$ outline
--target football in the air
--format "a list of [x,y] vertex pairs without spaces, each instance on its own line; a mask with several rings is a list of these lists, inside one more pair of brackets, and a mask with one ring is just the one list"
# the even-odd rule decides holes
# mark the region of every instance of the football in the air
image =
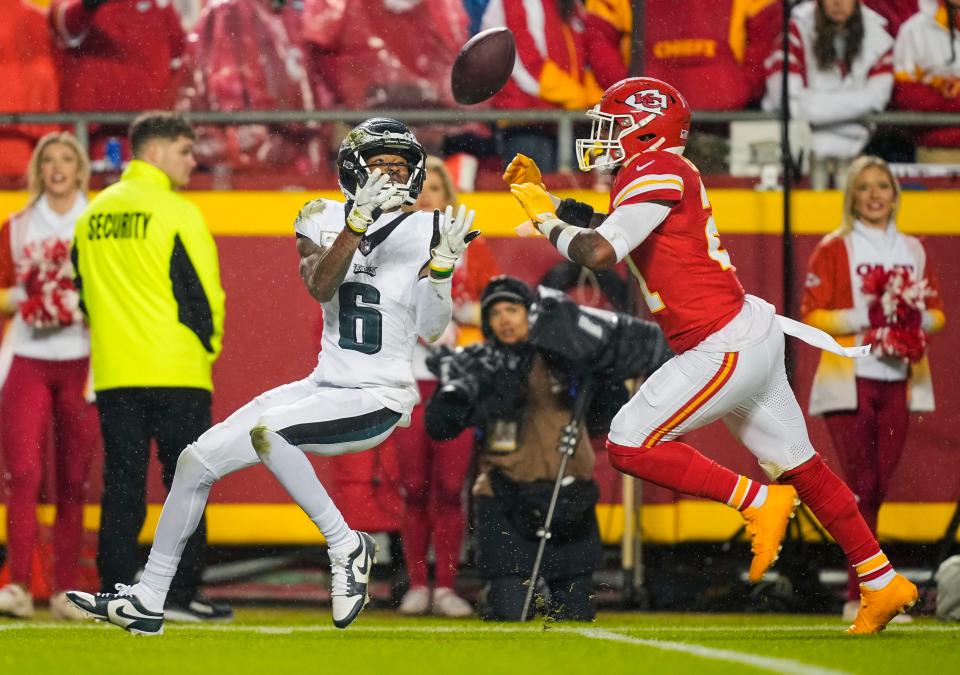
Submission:
[[494,95],[506,84],[512,72],[516,57],[516,46],[513,34],[508,28],[499,27],[482,31],[471,38],[461,49],[453,65],[451,76],[451,84],[453,96],[458,103],[470,105],[484,101]]

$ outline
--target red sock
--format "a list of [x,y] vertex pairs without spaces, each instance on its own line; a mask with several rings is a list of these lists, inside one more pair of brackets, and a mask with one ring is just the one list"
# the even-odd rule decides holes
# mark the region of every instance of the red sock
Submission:
[[725,504],[736,489],[739,476],[728,469],[707,458],[692,447],[679,441],[667,441],[650,448],[622,446],[608,440],[606,444],[611,464],[620,471],[666,488],[694,496],[705,497]]
[[822,525],[842,548],[851,564],[859,564],[880,553],[880,546],[859,512],[854,495],[847,485],[827,467],[819,455],[815,455],[812,459],[780,476],[779,481],[794,486],[800,498],[810,509]]

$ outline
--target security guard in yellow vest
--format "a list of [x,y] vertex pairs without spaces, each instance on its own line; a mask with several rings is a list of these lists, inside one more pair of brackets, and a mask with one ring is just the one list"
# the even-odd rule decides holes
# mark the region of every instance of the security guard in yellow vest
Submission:
[[[131,584],[140,564],[137,537],[145,519],[146,475],[151,439],[156,441],[165,485],[169,488],[180,452],[211,425],[211,367],[221,351],[225,297],[220,281],[216,245],[197,206],[174,191],[186,184],[196,163],[193,156],[194,131],[180,114],[146,113],[133,122],[129,134],[134,157],[118,183],[102,191],[77,220],[73,250],[76,284],[90,325],[92,370],[104,442],[103,496],[97,561],[102,592],[114,592],[115,584]],[[213,603],[198,594],[207,537],[203,521],[187,545],[169,595],[165,618],[177,620],[229,619],[232,610]]]

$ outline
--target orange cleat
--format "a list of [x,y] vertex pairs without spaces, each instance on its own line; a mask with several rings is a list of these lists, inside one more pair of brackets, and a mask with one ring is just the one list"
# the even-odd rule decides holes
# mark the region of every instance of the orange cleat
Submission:
[[872,590],[861,583],[860,588],[861,598],[859,610],[853,624],[845,631],[849,634],[858,635],[879,633],[885,629],[887,624],[899,614],[903,613],[914,606],[918,599],[918,591],[915,585],[900,574],[896,574],[893,580],[884,588],[877,590]]
[[776,562],[789,520],[794,517],[796,508],[800,503],[796,490],[791,486],[769,485],[767,496],[762,506],[743,509],[742,514],[747,523],[746,529],[752,540],[751,550],[753,554],[749,574],[750,583],[756,583],[769,568]]

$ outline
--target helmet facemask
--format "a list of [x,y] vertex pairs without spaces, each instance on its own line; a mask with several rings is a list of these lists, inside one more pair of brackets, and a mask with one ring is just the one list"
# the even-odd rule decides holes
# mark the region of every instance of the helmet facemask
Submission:
[[426,174],[426,153],[411,132],[399,122],[394,122],[398,129],[378,130],[370,127],[365,123],[352,130],[342,143],[338,156],[339,179],[341,191],[348,200],[355,199],[357,191],[364,186],[371,172],[378,167],[369,165],[367,159],[376,155],[393,154],[402,157],[407,165],[409,176],[404,184],[393,183],[403,198],[403,205],[413,205],[422,190]]
[[[586,116],[593,120],[591,130],[590,138],[576,140],[577,157],[580,170],[585,171],[598,170],[602,172],[611,172],[629,158],[621,139],[638,132],[657,117],[651,113],[639,121],[633,114],[612,114],[601,111],[598,105],[586,112]],[[657,150],[664,143],[665,138],[661,136],[657,141],[640,151],[642,152]],[[657,138],[656,134],[652,134],[640,136],[639,141],[651,141]]]
[[408,152],[388,149],[381,150],[380,148],[360,154],[355,161],[357,168],[357,185],[358,189],[364,185],[372,172],[379,169],[386,174],[384,167],[368,164],[368,158],[386,154],[395,154],[403,158],[408,172],[408,177],[406,183],[397,183],[391,175],[391,182],[404,199],[403,204],[408,205],[414,204],[422,189],[425,176],[425,157],[417,161],[410,157]]

